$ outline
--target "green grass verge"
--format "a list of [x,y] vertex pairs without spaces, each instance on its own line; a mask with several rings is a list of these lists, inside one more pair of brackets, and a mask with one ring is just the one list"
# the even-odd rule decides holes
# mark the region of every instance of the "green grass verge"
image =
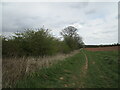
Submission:
[[[56,64],[48,68],[44,68],[26,77],[22,80],[18,81],[15,87],[18,88],[79,88],[114,88],[118,87],[118,72],[120,73],[118,70],[118,52],[116,51],[100,51],[94,52],[83,50],[82,49],[79,53],[62,61],[60,61]],[[82,51],[87,55],[88,59],[88,68],[85,75],[83,74],[82,67],[84,67],[85,63],[85,57]]]
[[61,61],[58,63],[48,68],[44,68],[40,70],[37,70],[39,71],[32,74],[24,79],[20,81],[18,81],[17,85],[16,83],[16,88],[62,88],[69,87],[74,88],[80,86],[80,82],[79,78],[80,78],[81,71],[80,67],[81,68],[85,62],[85,58],[83,54],[84,53],[79,52],[81,53],[75,54],[77,55],[64,59],[66,60]]

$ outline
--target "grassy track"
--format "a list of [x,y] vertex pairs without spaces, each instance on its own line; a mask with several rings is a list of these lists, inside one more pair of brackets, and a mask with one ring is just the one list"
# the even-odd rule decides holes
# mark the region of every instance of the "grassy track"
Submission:
[[[80,53],[77,54],[62,61],[48,68],[44,68],[28,76],[24,79],[20,81],[18,81],[15,87],[20,88],[66,88],[64,87],[69,88],[100,88],[98,87],[111,88],[118,87],[118,72],[117,55],[118,53],[114,51],[115,52],[109,51],[110,52],[105,51],[99,52],[94,52],[83,50],[81,50]],[[86,60],[87,57],[88,63]],[[85,70],[86,65],[87,66],[87,67]],[[89,64],[87,65],[85,64]]]
[[67,87],[77,87],[81,85],[80,82],[82,81],[79,79],[81,75],[81,69],[85,62],[85,58],[83,54],[84,53],[79,52],[81,53],[76,54],[75,56],[71,57],[59,62],[60,63],[56,64],[49,68],[45,68],[35,73],[23,80],[19,81],[16,87],[35,88],[53,88],[62,87],[60,88]]

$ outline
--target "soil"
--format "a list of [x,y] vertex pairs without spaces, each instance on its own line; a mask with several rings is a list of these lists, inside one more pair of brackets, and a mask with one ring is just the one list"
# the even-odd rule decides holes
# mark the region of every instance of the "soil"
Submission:
[[86,50],[93,51],[113,51],[120,50],[120,46],[110,46],[108,47],[103,47],[91,48],[85,48]]

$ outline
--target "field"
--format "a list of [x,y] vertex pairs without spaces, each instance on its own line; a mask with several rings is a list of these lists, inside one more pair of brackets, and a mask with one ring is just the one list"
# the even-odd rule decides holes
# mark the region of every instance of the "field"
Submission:
[[102,47],[90,48],[86,48],[86,50],[93,51],[115,51],[120,50],[120,46],[110,46],[108,47]]
[[96,50],[97,48],[93,50],[92,48],[91,50],[87,48],[88,49],[81,49],[78,53],[73,56],[71,56],[62,60],[57,63],[52,65],[52,66],[40,69],[33,73],[26,75],[26,77],[18,81],[14,87],[19,88],[116,88],[119,86],[118,81],[119,72],[118,67],[118,53],[117,49],[115,50]]

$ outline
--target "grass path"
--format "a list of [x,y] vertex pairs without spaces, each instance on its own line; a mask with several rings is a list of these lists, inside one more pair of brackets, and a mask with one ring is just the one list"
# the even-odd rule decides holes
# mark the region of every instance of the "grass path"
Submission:
[[81,74],[83,74],[83,72],[82,68],[85,67],[85,57],[81,50],[79,53],[71,57],[64,59],[66,60],[61,61],[58,63],[48,68],[44,68],[39,71],[32,74],[27,77],[23,80],[19,81],[18,82],[16,86],[16,87],[20,88],[18,87],[29,88],[59,88],[57,87],[64,88],[68,88],[66,87],[73,88],[78,87],[82,88],[83,86],[84,80],[82,79],[85,79],[81,77],[85,76]]
[[82,49],[79,53],[71,57],[65,59],[56,64],[55,64],[48,68],[44,68],[40,70],[37,71],[39,72],[31,73],[33,74],[27,76],[22,80],[18,81],[15,87],[18,88],[102,88],[100,87],[109,88],[114,88],[118,87],[118,74],[117,57],[117,52],[106,52],[108,51],[100,52],[95,52],[87,51]]
[[82,51],[85,57],[85,66],[84,64],[83,69],[84,73],[82,74],[86,74],[88,67],[88,58],[86,54]]
[[[80,79],[81,78],[85,79],[86,77],[87,72],[88,68],[88,58],[84,51],[85,50],[81,50],[81,54],[82,52],[85,58],[85,62],[83,66],[81,66],[83,67],[79,69],[82,71],[80,75]],[[82,88],[86,87],[84,86],[85,84],[84,80],[80,82],[80,87]]]

